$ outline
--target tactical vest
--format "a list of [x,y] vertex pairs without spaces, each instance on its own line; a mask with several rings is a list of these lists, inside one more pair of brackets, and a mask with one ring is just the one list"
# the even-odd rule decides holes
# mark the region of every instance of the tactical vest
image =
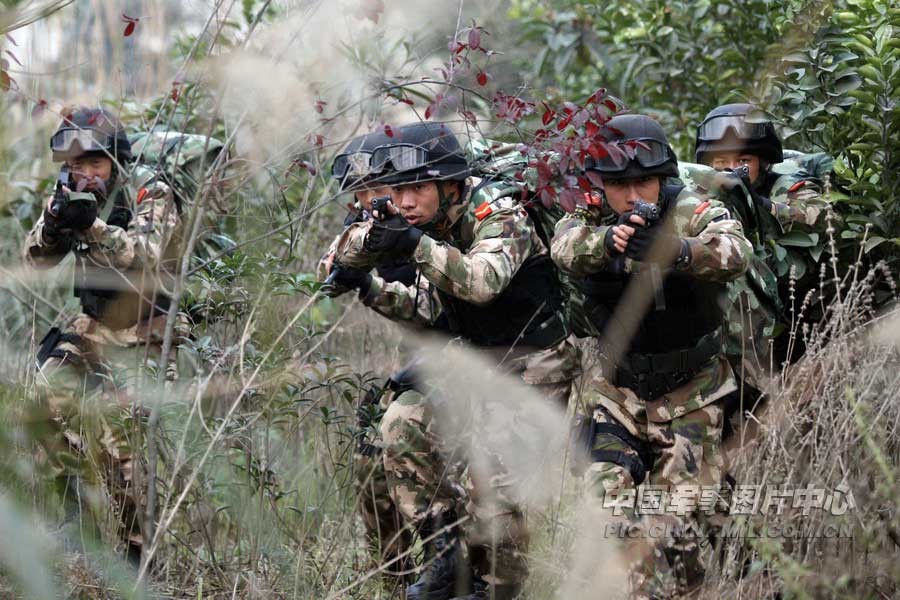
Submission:
[[[106,287],[96,287],[91,284],[88,272],[93,269],[101,268],[86,259],[83,253],[76,250],[76,261],[74,294],[80,301],[82,312],[101,322],[107,322],[110,316],[109,310],[110,304],[126,295],[131,296],[136,303],[147,304],[146,308],[138,320],[144,320],[153,315],[165,314],[168,310],[170,305],[170,298],[159,293],[155,296],[155,306],[151,307],[148,302],[142,302],[138,294],[134,292],[118,290]],[[112,225],[127,230],[132,220],[133,216],[128,199],[120,187],[113,193],[112,204],[111,210],[105,221],[108,225]],[[107,323],[114,329],[125,325],[121,322]]]
[[554,264],[547,254],[532,256],[523,263],[509,284],[495,300],[486,305],[476,305],[439,291],[443,309],[442,329],[466,339],[478,346],[498,346],[515,345],[521,347],[546,348],[562,341],[568,334],[562,313],[563,309],[563,299]]
[[[626,342],[618,332],[620,324],[611,320],[635,276],[624,272],[624,257],[618,257],[610,269],[583,279],[580,283],[586,299],[585,309],[593,324],[606,340],[624,347],[624,355],[616,369],[616,384],[634,389],[643,400],[651,400],[687,382],[722,349],[721,323],[722,315],[719,299],[725,288],[723,283],[700,280],[688,274],[671,270],[662,274],[661,289],[652,289],[653,296],[633,335]],[[663,216],[671,209],[682,187],[665,186],[661,201]]]

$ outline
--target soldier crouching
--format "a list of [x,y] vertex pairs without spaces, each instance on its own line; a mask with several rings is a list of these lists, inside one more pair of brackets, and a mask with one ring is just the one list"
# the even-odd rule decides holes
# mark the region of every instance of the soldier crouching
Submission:
[[[607,509],[643,483],[700,494],[700,486],[719,486],[723,467],[721,444],[723,417],[722,398],[737,387],[724,353],[719,298],[725,283],[746,271],[752,251],[739,222],[732,219],[723,205],[666,183],[666,178],[677,176],[677,161],[660,126],[647,116],[625,115],[612,118],[607,126],[615,133],[610,143],[629,144],[635,157],[617,162],[611,157],[590,161],[586,167],[598,171],[604,180],[603,204],[584,207],[558,223],[550,252],[559,268],[582,280],[588,314],[602,335],[598,349],[601,361],[590,370],[581,400],[587,415],[585,441],[591,462],[584,473],[591,506]],[[629,564],[631,590],[635,597],[667,597],[692,591],[702,583],[704,574],[696,538],[698,510],[665,512],[653,520],[626,509],[624,519],[646,531],[664,532],[655,540],[629,536],[622,547]]]
[[176,344],[186,333],[185,318],[179,318],[167,360],[162,357],[169,300],[163,289],[171,289],[172,275],[180,259],[177,249],[182,220],[171,189],[140,167],[130,171],[122,169],[132,160],[131,146],[120,121],[104,109],[79,108],[67,114],[50,141],[54,161],[64,161],[56,191],[26,239],[24,253],[25,264],[36,269],[48,269],[60,263],[71,252],[75,254],[75,294],[81,303],[81,313],[59,328],[54,327],[43,339],[38,350],[36,381],[39,387],[42,411],[51,426],[51,434],[41,438],[50,465],[56,475],[69,524],[79,516],[85,472],[101,470],[118,524],[118,533],[128,560],[140,562],[144,497],[137,422],[142,419],[134,394],[137,383],[146,386],[158,377],[152,371],[166,362],[166,379],[174,378]]

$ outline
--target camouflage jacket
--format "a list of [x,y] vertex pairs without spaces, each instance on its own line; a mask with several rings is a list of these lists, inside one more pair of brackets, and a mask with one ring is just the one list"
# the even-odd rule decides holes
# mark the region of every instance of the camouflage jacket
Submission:
[[[685,271],[700,279],[729,282],[739,278],[746,272],[753,254],[752,246],[743,235],[741,223],[733,218],[723,204],[686,187],[679,193],[669,218],[675,233],[688,241],[692,259]],[[593,362],[605,354],[604,349],[597,347],[588,356],[588,372],[593,374],[593,383],[589,383],[583,401],[590,406],[602,405],[613,411],[621,409],[652,421],[662,422],[677,418],[711,404],[736,388],[733,374],[722,359],[713,361],[682,386],[649,402],[637,397],[628,388],[618,388],[598,374],[606,369]],[[604,240],[607,230],[615,223],[617,216],[608,210],[592,206],[578,210],[558,223],[551,247],[552,257],[559,267],[578,278],[605,271],[614,262],[604,249]],[[638,272],[642,264],[626,258],[625,269],[629,272]]]
[[[451,207],[450,214],[453,227],[442,235],[422,237],[412,257],[418,272],[416,284],[409,286],[396,282],[387,282],[375,275],[363,303],[388,318],[425,327],[436,326],[443,310],[439,291],[470,304],[486,305],[497,299],[510,283],[524,262],[532,256],[546,255],[547,251],[527,213],[513,198],[522,190],[514,185],[491,185],[479,187],[480,179],[473,177],[466,180],[464,201]],[[571,379],[578,370],[578,355],[573,345],[566,340],[554,347],[528,353],[506,363],[513,372],[522,372],[526,383],[551,383]],[[352,223],[342,234],[336,245],[336,261],[347,266],[369,268],[378,265],[384,258],[364,251],[363,243],[372,222]]]
[[[133,326],[149,313],[151,300],[163,294],[165,288],[171,289],[171,277],[178,267],[182,219],[175,205],[172,190],[164,183],[154,180],[146,169],[138,167],[113,189],[100,207],[99,216],[88,229],[60,234],[53,244],[48,244],[43,235],[44,222],[42,215],[26,237],[23,255],[26,264],[37,269],[46,269],[57,265],[72,251],[76,256],[76,267],[85,275],[82,285],[103,290],[116,290],[114,297],[106,304],[102,315],[92,315],[110,329],[124,329]],[[111,225],[107,220],[121,223]]]
[[[746,272],[753,253],[752,246],[744,236],[741,223],[731,217],[729,211],[720,202],[688,188],[683,188],[677,197],[670,220],[675,234],[687,240],[691,256],[687,271],[698,278],[722,282],[734,280]],[[604,240],[608,229],[615,224],[617,217],[613,212],[591,206],[578,209],[575,213],[559,221],[551,246],[552,259],[560,268],[576,277],[582,277],[604,271],[613,261],[604,248]],[[639,263],[626,258],[625,272],[640,270]]]

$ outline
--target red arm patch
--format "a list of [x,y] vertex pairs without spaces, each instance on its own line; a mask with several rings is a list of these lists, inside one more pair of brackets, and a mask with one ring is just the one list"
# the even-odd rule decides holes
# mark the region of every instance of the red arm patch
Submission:
[[484,202],[474,210],[474,214],[477,220],[481,221],[488,217],[492,212],[492,208],[488,202]]
[[144,187],[142,187],[139,191],[136,198],[136,204],[140,204],[148,194],[148,190]]
[[601,194],[594,192],[589,193],[584,193],[584,198],[586,205],[598,207],[602,207],[603,203],[602,196]]
[[710,205],[710,201],[704,201],[699,205],[698,205],[694,212],[695,215],[698,215],[705,211]]
[[788,190],[788,193],[792,193],[795,192],[806,185],[808,182],[804,180],[801,180],[792,185]]

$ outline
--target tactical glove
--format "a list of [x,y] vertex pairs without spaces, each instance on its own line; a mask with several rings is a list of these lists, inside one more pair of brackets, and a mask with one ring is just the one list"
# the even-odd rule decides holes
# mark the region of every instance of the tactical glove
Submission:
[[621,252],[615,247],[613,227],[624,225],[626,224],[634,228],[639,226],[631,222],[630,219],[633,213],[629,211],[621,215],[614,226],[609,227],[604,237],[604,248],[609,256],[614,257],[621,255]]
[[420,229],[411,226],[399,215],[393,215],[382,221],[373,221],[363,245],[366,251],[374,254],[389,253],[393,256],[399,258],[411,256],[418,245],[423,233]]
[[658,256],[663,257],[666,264],[671,264],[684,261],[689,256],[686,241],[678,236],[663,230],[662,226],[653,226],[649,227],[640,227],[636,228],[635,234],[630,238],[624,254],[635,261],[645,261],[651,248],[655,247],[654,253]]
[[365,296],[368,292],[371,286],[372,280],[372,275],[368,272],[362,269],[339,265],[335,265],[321,288],[323,294],[329,297],[336,297],[354,289],[358,289],[361,297]]
[[[93,195],[89,193],[73,193],[59,191],[44,212],[45,232],[52,236],[63,230],[86,230],[94,223],[98,215],[98,205]],[[46,230],[49,223],[49,232]]]

